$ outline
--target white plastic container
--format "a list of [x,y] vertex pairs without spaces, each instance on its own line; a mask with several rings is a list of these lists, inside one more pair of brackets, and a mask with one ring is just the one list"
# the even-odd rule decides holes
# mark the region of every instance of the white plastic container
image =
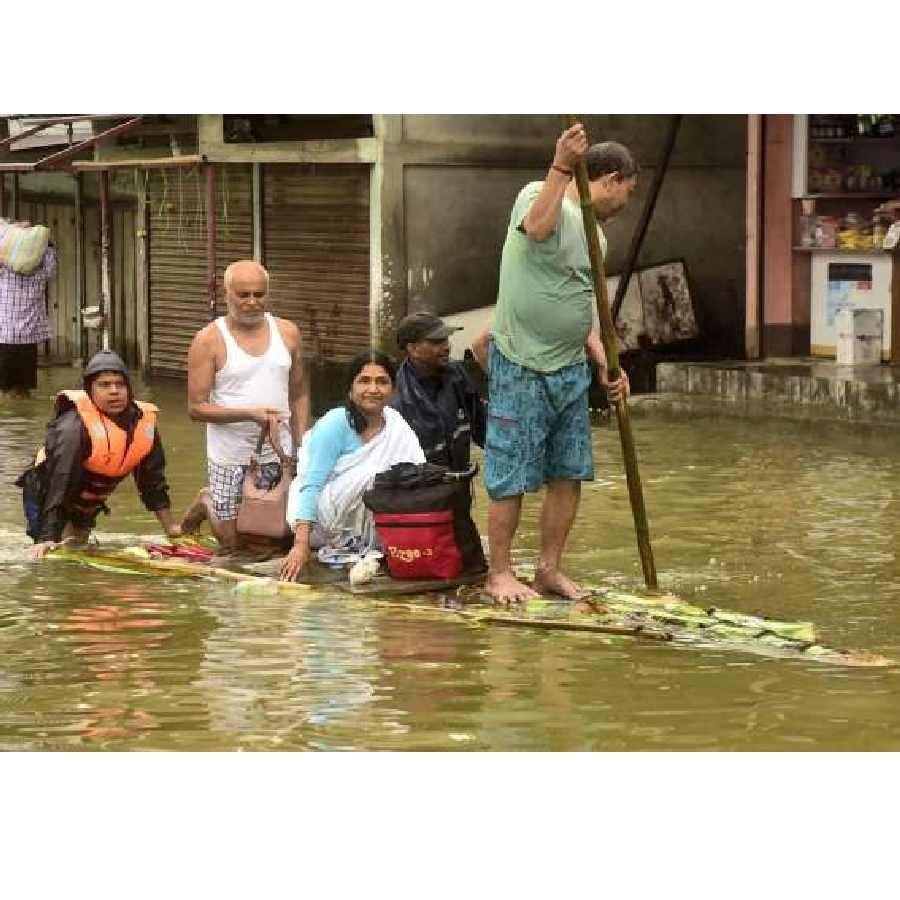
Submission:
[[857,308],[851,309],[845,308],[838,311],[835,320],[837,334],[836,359],[838,365],[875,365],[881,363],[881,355],[884,313],[879,309]]

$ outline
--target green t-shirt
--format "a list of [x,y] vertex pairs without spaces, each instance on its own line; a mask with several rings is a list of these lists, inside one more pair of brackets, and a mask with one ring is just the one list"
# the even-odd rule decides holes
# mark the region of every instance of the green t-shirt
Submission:
[[[498,296],[493,326],[493,338],[501,352],[516,364],[548,374],[584,359],[584,344],[591,327],[595,300],[589,256],[580,207],[567,197],[563,198],[560,217],[554,232],[544,241],[534,241],[518,228],[543,186],[543,182],[531,182],[520,191],[513,208],[501,260]],[[598,225],[602,255],[606,256],[606,238]]]

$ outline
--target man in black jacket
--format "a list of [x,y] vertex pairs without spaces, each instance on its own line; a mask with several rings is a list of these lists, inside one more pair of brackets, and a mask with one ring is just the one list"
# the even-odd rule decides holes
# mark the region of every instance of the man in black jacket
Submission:
[[397,372],[394,397],[390,405],[401,413],[417,436],[428,462],[445,466],[457,472],[469,468],[471,442],[484,446],[486,426],[486,405],[460,363],[450,360],[449,335],[460,328],[446,326],[440,318],[428,312],[418,312],[405,317],[398,326],[397,343],[407,356]]
[[165,472],[165,457],[156,424],[157,411],[154,405],[134,400],[128,371],[121,359],[112,351],[101,351],[93,357],[83,372],[83,391],[61,391],[57,397],[55,418],[49,424],[44,444],[33,464],[16,483],[22,488],[27,530],[35,543],[30,555],[39,559],[61,542],[85,543],[101,510],[109,511],[105,501],[124,477],[133,475],[144,507],[153,512],[169,538],[181,535],[181,528],[173,521]]

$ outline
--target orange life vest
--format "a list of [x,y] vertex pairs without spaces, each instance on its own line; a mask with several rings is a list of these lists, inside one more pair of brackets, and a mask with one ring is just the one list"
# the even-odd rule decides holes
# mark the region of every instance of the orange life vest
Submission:
[[57,394],[57,411],[61,412],[67,402],[72,404],[84,424],[91,442],[91,452],[83,462],[84,477],[79,493],[79,501],[75,504],[83,513],[92,513],[109,497],[119,482],[139,466],[153,448],[158,409],[155,405],[135,400],[141,414],[135,424],[132,441],[128,444],[128,433],[98,409],[84,390],[65,390]]

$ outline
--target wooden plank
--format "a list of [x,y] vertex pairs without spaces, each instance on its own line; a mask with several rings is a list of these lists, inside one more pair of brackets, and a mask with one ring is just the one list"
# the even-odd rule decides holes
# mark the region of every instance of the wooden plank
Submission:
[[148,248],[148,212],[146,188],[146,179],[143,173],[135,173],[137,202],[135,221],[135,307],[137,364],[142,373],[149,368],[149,291]]
[[147,169],[176,168],[182,166],[193,166],[205,162],[202,155],[186,155],[154,158],[109,160],[99,161],[94,160],[76,161],[71,163],[71,168],[77,172],[82,171],[99,171],[121,169]]
[[[19,217],[20,221],[37,222],[44,222],[46,218],[43,204],[31,202],[23,197],[19,203]],[[44,341],[39,345],[38,352],[45,361],[52,358],[53,347],[52,340]],[[49,284],[44,298],[48,321],[52,330],[53,322],[50,303],[50,292],[56,288]]]
[[123,357],[129,366],[134,366],[136,361],[135,346],[134,267],[135,246],[134,239],[133,210],[124,209],[119,212],[119,225],[117,232],[120,247],[117,257],[120,273],[119,279],[121,288],[120,301],[122,328],[120,338],[123,351]]
[[111,210],[111,243],[110,254],[111,306],[113,311],[111,325],[111,339],[110,346],[124,358],[125,354],[124,342],[125,330],[123,296],[122,233],[122,219],[121,212],[117,210],[114,214]]
[[111,240],[112,234],[111,209],[109,203],[109,174],[104,171],[99,173],[100,191],[100,222],[101,304],[101,312],[104,318],[104,323],[102,329],[102,346],[103,350],[110,349],[110,339],[114,326],[114,311],[112,303],[112,271]]
[[[59,333],[58,320],[59,298],[60,290],[58,272],[56,276],[48,281],[45,293],[45,298],[48,323],[51,334],[49,339],[45,344],[45,355],[49,361],[55,361],[58,357]],[[55,210],[52,206],[44,204],[34,206],[31,222],[44,224],[50,229],[50,233],[54,235],[58,233],[58,225],[56,221]]]
[[[59,360],[66,343],[66,332],[65,325],[61,323],[61,314],[65,301],[64,295],[65,291],[64,272],[59,271],[59,265],[55,277],[49,280],[47,293],[48,301],[48,315],[51,332],[50,347],[50,356],[55,361]],[[55,236],[55,240],[59,241],[60,233],[60,218],[55,207],[49,206],[43,210],[43,219],[50,229],[50,233]]]
[[134,240],[134,211],[126,208],[119,212],[120,225],[117,230],[120,250],[117,254],[120,271],[121,296],[120,303],[122,319],[121,343],[124,358],[130,367],[136,363],[135,343],[134,270],[135,245]]
[[348,593],[357,595],[378,596],[391,596],[440,592],[451,590],[464,585],[470,585],[480,583],[485,579],[487,573],[480,573],[472,575],[464,576],[453,579],[436,579],[404,580],[394,579],[386,575],[378,575],[369,583],[354,586],[347,582],[337,582],[336,587]]
[[61,263],[65,266],[67,290],[66,309],[66,320],[65,324],[67,339],[66,361],[70,364],[80,356],[80,343],[79,296],[78,285],[79,269],[77,257],[77,217],[74,207],[67,207],[65,211],[67,228],[65,246],[61,251]]
[[76,311],[76,320],[73,344],[73,353],[83,360],[85,352],[85,339],[81,314],[85,305],[85,260],[83,176],[75,174],[74,179],[75,207],[74,220],[75,303]]
[[76,308],[75,283],[76,279],[74,245],[75,241],[74,212],[73,207],[66,205],[57,205],[53,214],[48,216],[53,223],[51,232],[57,251],[57,274],[51,282],[54,288],[55,295],[52,301],[55,305],[55,336],[53,354],[57,361],[71,363],[74,351]]
[[[351,585],[347,579],[347,569],[333,569],[314,560],[297,582],[309,586],[332,585],[346,592],[361,596],[398,595],[443,592],[465,585],[481,583],[486,577],[486,572],[468,574],[448,579],[397,579],[385,574],[376,575],[371,581],[358,585]],[[247,564],[241,567],[242,571],[264,577],[277,577],[284,558],[280,557],[257,563]]]
[[[101,302],[100,271],[100,234],[99,209],[95,206],[85,208],[84,213],[85,253],[85,307],[98,306]],[[85,331],[85,362],[100,349],[101,341],[101,332],[98,328]]]
[[274,142],[237,144],[216,143],[207,139],[201,130],[199,145],[200,153],[210,162],[244,164],[248,163],[329,164],[371,164],[376,160],[378,143],[376,138],[345,139],[321,141]]

